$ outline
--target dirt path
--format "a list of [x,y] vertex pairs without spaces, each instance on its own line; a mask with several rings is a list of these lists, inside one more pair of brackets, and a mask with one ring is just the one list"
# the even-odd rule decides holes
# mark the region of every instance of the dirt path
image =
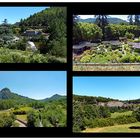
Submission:
[[14,121],[19,124],[19,127],[28,127],[26,125],[17,120]]

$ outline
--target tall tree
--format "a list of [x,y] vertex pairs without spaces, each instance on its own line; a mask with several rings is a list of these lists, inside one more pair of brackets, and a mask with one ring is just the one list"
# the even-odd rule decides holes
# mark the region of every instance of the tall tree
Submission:
[[3,24],[3,25],[7,25],[8,24],[8,20],[6,19],[5,18],[3,22],[2,20]]
[[135,25],[140,25],[140,16],[139,15],[135,15]]
[[133,25],[133,15],[128,15],[128,17],[127,17],[130,25]]
[[105,37],[105,26],[109,25],[108,24],[107,15],[95,15],[96,19],[95,23],[102,29],[103,36],[103,40]]
[[73,22],[74,24],[77,23],[80,17],[77,15],[73,15]]

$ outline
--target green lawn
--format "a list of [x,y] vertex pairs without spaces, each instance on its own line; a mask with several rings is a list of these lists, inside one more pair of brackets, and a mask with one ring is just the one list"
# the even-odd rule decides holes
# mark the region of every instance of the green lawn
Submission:
[[129,132],[133,132],[131,133],[135,132],[139,132],[140,134],[140,129],[130,129],[130,127],[135,126],[139,126],[140,128],[140,122],[135,123],[121,125],[118,125],[106,127],[98,128],[88,128],[82,132],[90,133],[91,132],[118,132],[116,133],[121,132],[127,132],[125,133]]
[[111,113],[111,118],[115,118],[119,116],[125,115],[128,116],[132,114],[132,111],[125,111],[127,112],[123,112],[119,113],[120,112]]
[[16,115],[17,119],[19,119],[23,121],[27,121],[27,115],[26,114],[24,115]]

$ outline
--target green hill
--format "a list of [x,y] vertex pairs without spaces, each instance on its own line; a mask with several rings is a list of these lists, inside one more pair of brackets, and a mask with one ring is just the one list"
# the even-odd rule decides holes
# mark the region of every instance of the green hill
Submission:
[[54,101],[62,99],[66,99],[66,96],[58,95],[60,94],[56,94],[52,96],[49,98],[47,98],[40,101]]
[[[117,18],[109,17],[108,20],[109,23],[114,24],[127,23],[127,21]],[[82,19],[81,18],[77,21],[82,22],[95,23],[96,18],[92,18]]]

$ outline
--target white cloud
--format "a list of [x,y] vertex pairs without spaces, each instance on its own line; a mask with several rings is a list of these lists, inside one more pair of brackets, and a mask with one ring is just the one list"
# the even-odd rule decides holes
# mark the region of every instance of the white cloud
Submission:
[[[127,16],[129,15],[109,15],[109,17],[114,17],[119,18],[123,20],[127,20]],[[85,19],[90,18],[94,18],[94,15],[80,15],[79,14],[80,18]]]

